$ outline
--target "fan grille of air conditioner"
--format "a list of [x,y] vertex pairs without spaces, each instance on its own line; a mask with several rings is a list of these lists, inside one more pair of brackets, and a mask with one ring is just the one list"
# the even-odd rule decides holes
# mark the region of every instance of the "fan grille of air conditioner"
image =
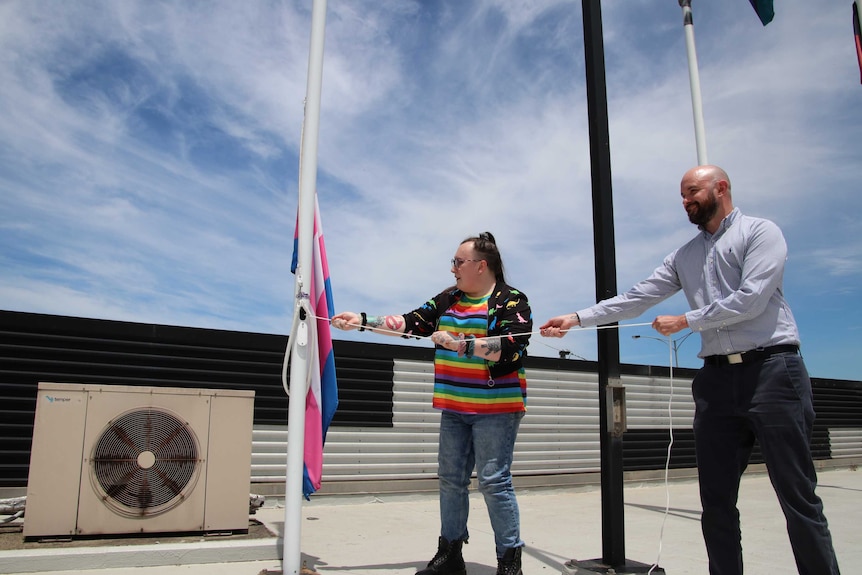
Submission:
[[91,460],[91,478],[103,501],[112,509],[122,515],[139,517],[155,515],[171,509],[183,501],[196,482],[200,466],[198,442],[190,427],[172,413],[159,408],[145,408],[128,411],[107,424],[94,447]]

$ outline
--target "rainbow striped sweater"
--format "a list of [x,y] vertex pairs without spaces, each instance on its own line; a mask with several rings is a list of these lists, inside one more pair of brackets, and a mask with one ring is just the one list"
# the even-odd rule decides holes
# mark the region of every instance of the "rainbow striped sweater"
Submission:
[[501,359],[494,363],[481,358],[465,356],[438,346],[435,352],[435,377],[433,403],[435,408],[463,413],[482,414],[516,412],[525,411],[527,387],[522,360],[525,355],[532,324],[531,310],[526,295],[504,284],[498,284],[489,297],[475,299],[454,288],[444,290],[421,307],[404,316],[407,326],[406,335],[428,335],[439,330],[450,332],[459,337],[500,337]]

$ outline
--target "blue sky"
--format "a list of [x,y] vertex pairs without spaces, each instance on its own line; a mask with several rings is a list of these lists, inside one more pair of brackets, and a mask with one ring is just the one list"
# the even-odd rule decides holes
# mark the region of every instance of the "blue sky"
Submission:
[[[309,47],[311,1],[11,1],[0,3],[0,309],[176,325],[284,334],[291,328],[293,277],[289,272],[298,188],[298,156]],[[529,295],[537,324],[595,302],[590,177],[581,3],[569,1],[330,0],[328,4],[319,151],[318,189],[337,309],[383,314],[408,312],[451,283],[449,261],[461,239],[489,229],[497,236],[510,282]],[[790,248],[784,288],[800,326],[805,357],[813,376],[860,380],[862,253],[858,220],[862,207],[862,90],[853,45],[850,1],[777,2],[775,21],[763,28],[747,0],[693,1],[709,160],[730,172],[736,204],[746,213],[772,219],[782,226]],[[603,3],[619,289],[627,289],[695,233],[679,202],[679,177],[697,162],[681,11],[676,0],[627,0]],[[647,327],[621,329],[622,361],[666,366],[670,355],[662,342],[630,335],[657,336]],[[560,348],[594,360],[595,333],[584,330],[557,341],[533,337],[531,354],[556,357]],[[679,344],[680,365],[697,366],[698,337]],[[678,295],[634,323],[686,309]],[[383,336],[337,332],[337,336],[400,344]]]

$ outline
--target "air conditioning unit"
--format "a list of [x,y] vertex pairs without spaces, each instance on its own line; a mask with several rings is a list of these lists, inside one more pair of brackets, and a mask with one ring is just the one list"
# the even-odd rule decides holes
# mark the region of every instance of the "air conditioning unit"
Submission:
[[24,538],[63,536],[208,531],[246,531],[248,527],[254,391],[74,384],[40,383],[38,389],[24,523]]

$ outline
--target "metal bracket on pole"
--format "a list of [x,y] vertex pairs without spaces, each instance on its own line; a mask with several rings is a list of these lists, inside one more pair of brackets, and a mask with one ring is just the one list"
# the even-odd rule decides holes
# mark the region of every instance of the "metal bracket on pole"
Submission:
[[[296,344],[298,347],[303,348],[308,345],[308,324],[303,316],[298,327],[298,330],[296,335],[297,339]],[[304,310],[301,311],[301,316],[305,315]]]
[[622,436],[627,431],[625,389],[619,378],[610,378],[605,390],[606,394],[607,424],[607,432],[618,438]]

